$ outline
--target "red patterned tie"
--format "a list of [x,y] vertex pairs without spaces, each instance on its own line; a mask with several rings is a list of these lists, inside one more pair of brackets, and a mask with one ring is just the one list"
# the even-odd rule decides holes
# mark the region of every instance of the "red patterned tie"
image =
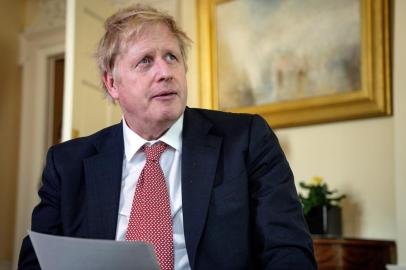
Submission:
[[146,156],[146,163],[141,173],[137,184],[132,206],[126,237],[126,240],[139,240],[149,242],[154,246],[157,257],[162,270],[174,270],[174,253],[171,215],[169,197],[163,173],[159,163],[160,157],[168,145],[159,142],[149,147],[145,145],[142,148]]

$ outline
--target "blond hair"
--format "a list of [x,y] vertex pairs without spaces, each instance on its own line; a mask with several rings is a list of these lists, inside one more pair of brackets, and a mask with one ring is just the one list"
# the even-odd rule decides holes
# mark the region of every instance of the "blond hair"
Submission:
[[[104,26],[106,31],[100,41],[95,55],[101,76],[102,77],[106,72],[114,75],[115,71],[114,67],[117,57],[126,49],[126,45],[133,39],[142,34],[142,30],[147,26],[162,23],[168,27],[178,41],[181,53],[186,67],[187,53],[188,48],[191,42],[190,38],[178,27],[173,17],[166,13],[146,5],[136,4],[121,10],[109,17],[105,22]],[[103,88],[107,91],[106,87],[103,82]]]

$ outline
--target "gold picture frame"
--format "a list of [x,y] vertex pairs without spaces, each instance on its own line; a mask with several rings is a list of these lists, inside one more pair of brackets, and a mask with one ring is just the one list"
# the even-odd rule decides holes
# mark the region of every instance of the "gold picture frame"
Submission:
[[[360,38],[360,51],[359,55],[360,67],[360,89],[327,95],[319,96],[248,106],[241,106],[234,108],[219,109],[227,111],[247,113],[254,113],[262,115],[273,128],[297,126],[327,122],[388,115],[392,115],[391,86],[391,75],[390,62],[391,58],[390,47],[390,0],[360,0],[359,4]],[[200,107],[219,110],[218,66],[216,10],[222,4],[240,0],[197,0],[198,32],[199,89]]]

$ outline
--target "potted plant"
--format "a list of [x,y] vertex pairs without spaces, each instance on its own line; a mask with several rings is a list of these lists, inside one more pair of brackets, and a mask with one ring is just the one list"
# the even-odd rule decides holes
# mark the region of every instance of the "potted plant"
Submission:
[[346,197],[346,195],[336,195],[337,190],[329,190],[327,184],[323,182],[323,177],[314,176],[310,183],[300,182],[300,187],[308,191],[306,196],[301,193],[298,194],[303,206],[303,210],[307,224],[311,233],[326,236],[342,236],[342,223],[340,201]]

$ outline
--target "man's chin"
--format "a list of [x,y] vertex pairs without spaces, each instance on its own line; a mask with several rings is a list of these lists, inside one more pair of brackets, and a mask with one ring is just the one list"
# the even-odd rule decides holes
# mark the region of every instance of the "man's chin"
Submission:
[[180,107],[176,108],[161,108],[159,115],[156,116],[156,119],[165,122],[174,122],[181,116],[185,109],[185,107]]

